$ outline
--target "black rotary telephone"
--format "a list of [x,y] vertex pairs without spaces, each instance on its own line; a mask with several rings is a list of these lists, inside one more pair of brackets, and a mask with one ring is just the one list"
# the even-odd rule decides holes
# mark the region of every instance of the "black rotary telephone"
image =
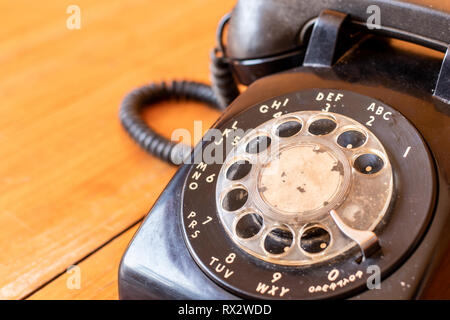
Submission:
[[[232,12],[219,22],[217,47],[211,55],[212,86],[188,81],[152,84],[135,90],[124,99],[120,113],[122,123],[131,136],[150,153],[181,167],[161,195],[130,244],[122,260],[119,273],[119,290],[121,299],[322,299],[326,298],[407,299],[419,297],[448,243],[450,153],[449,148],[450,124],[450,10],[440,1],[326,0],[239,0]],[[140,108],[165,99],[199,100],[224,111],[222,115],[194,149],[169,141],[152,130],[140,117]],[[238,92],[238,84],[249,85],[243,93]],[[227,27],[227,42],[222,38]]]

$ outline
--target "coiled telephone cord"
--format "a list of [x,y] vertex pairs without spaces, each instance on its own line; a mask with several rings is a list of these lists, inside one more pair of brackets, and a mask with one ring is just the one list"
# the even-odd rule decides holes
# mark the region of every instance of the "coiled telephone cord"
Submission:
[[217,38],[218,38],[219,48],[212,50],[210,67],[212,86],[200,82],[192,81],[176,80],[169,82],[152,83],[138,88],[130,92],[123,100],[120,107],[119,116],[121,123],[132,139],[148,153],[174,165],[179,165],[187,154],[191,152],[191,147],[186,145],[173,142],[159,134],[145,122],[142,116],[142,110],[155,104],[162,101],[172,100],[181,101],[195,101],[204,103],[213,108],[223,110],[238,96],[239,91],[228,63],[223,55],[224,50],[221,39],[222,39],[223,28],[229,19],[229,15],[225,15],[219,24]]

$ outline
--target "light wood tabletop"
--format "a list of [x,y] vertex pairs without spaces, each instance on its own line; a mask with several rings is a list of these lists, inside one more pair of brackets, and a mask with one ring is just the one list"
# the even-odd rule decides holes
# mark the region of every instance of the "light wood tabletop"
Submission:
[[[174,173],[176,168],[148,155],[130,140],[118,121],[118,107],[125,94],[134,88],[154,80],[189,79],[209,82],[209,53],[215,44],[215,31],[219,19],[233,7],[235,1],[177,0],[156,1],[140,0],[119,0],[33,1],[0,1],[0,15],[3,26],[0,30],[0,139],[2,158],[0,165],[0,299],[118,299],[117,274],[121,256],[140,223]],[[163,103],[145,112],[145,116],[160,133],[169,136],[175,128],[186,128],[193,131],[194,120],[202,120],[205,131],[218,116],[218,112],[196,103],[177,104]],[[449,254],[428,294],[429,298],[450,298],[449,279],[450,259]],[[71,29],[67,22],[74,12],[66,10],[73,3],[80,9],[80,28]],[[81,279],[79,288],[70,286],[73,265],[77,267]]]

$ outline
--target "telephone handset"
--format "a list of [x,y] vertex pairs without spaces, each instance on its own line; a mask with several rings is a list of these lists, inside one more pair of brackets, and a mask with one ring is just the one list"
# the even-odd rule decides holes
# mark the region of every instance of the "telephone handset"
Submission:
[[[130,244],[122,260],[119,273],[119,291],[121,299],[230,299],[247,298],[270,299],[324,299],[328,298],[409,299],[419,297],[449,239],[444,230],[448,225],[450,160],[448,156],[450,115],[450,16],[449,11],[433,1],[337,1],[239,0],[232,12],[218,24],[218,47],[212,54],[212,87],[197,82],[179,82],[154,84],[137,89],[125,98],[119,114],[125,129],[146,151],[174,164],[183,164],[159,198]],[[156,133],[139,117],[140,108],[171,97],[198,100],[225,111],[194,149],[171,142]],[[441,56],[386,40],[396,38],[447,53]],[[378,11],[382,20],[368,23],[368,12]],[[229,27],[226,44],[222,41],[225,25]],[[239,94],[238,83],[249,86]]]

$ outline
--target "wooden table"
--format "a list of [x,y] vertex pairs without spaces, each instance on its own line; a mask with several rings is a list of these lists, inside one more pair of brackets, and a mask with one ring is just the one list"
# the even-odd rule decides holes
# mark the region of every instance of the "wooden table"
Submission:
[[[118,121],[118,106],[124,95],[130,90],[149,81],[186,77],[208,82],[209,51],[215,45],[215,29],[220,17],[232,8],[234,1],[178,0],[154,1],[143,0],[51,1],[29,1],[18,0],[0,2],[0,15],[3,26],[0,30],[0,96],[1,100],[0,137],[2,160],[0,167],[0,299],[117,299],[117,272],[120,259],[127,245],[143,218],[173,174],[176,169],[142,152],[125,134]],[[204,130],[217,118],[218,112],[192,102],[183,106],[165,103],[150,110],[145,115],[162,134],[169,135],[176,128],[193,129],[194,119],[204,120]],[[450,298],[449,281],[449,256],[427,298]],[[66,23],[71,14],[66,12],[68,6],[73,3],[79,6],[81,15],[80,29],[69,30]],[[67,285],[72,273],[65,272],[73,265],[79,266],[80,290]]]

